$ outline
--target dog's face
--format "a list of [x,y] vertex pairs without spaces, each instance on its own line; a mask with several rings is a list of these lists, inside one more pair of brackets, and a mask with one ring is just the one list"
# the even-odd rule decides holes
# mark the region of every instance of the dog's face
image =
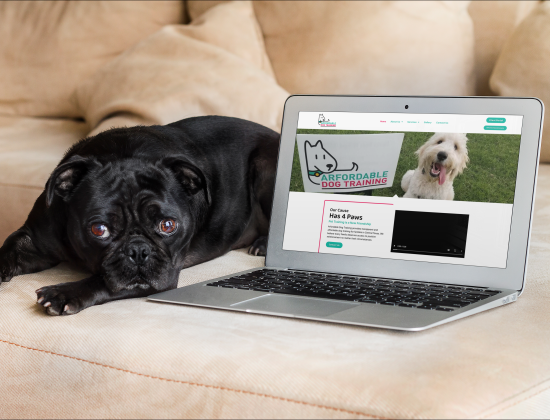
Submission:
[[74,250],[90,271],[101,274],[108,288],[112,291],[136,288],[162,290],[173,286],[182,267],[185,247],[189,244],[208,201],[204,176],[200,170],[184,160],[176,158],[168,158],[155,162],[149,162],[139,159],[124,159],[102,164],[95,159],[75,156],[55,170],[47,186],[47,199],[50,206],[55,194],[65,202],[67,237]]
[[461,174],[466,167],[469,160],[467,146],[467,138],[465,134],[457,133],[435,133],[431,138],[418,149],[416,153],[419,159],[419,167],[422,168],[424,174],[435,182],[436,181],[441,185],[448,179],[452,182],[457,175]]
[[309,171],[319,171],[323,173],[331,173],[335,171],[337,167],[337,161],[323,146],[320,139],[314,146],[308,141],[305,142],[305,150],[307,165]]

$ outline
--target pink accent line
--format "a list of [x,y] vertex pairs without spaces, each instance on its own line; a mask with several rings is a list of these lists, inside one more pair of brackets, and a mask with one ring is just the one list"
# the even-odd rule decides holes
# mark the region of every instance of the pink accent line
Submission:
[[384,203],[364,202],[351,201],[333,200],[324,200],[323,211],[321,225],[319,241],[318,248],[318,253],[320,253],[320,245],[321,241],[323,224],[325,207],[327,201],[334,202],[356,203],[365,204],[369,204],[390,205],[394,205],[391,203]]
[[324,214],[326,203],[327,200],[324,200],[323,211],[321,224],[320,235],[318,249],[318,254],[320,250],[320,245],[321,241],[322,231],[324,216]]
[[336,200],[325,200],[326,203],[326,201],[337,202],[344,202],[355,203],[368,204],[372,204],[389,205],[393,205],[393,203],[383,203],[365,202],[348,201]]

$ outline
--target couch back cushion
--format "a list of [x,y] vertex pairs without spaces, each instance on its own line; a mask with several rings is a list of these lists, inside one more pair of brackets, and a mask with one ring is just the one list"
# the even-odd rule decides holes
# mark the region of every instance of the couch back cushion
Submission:
[[499,55],[506,41],[512,34],[517,25],[535,8],[539,1],[531,0],[514,1],[502,0],[477,0],[471,2],[468,10],[474,24],[475,42],[475,62],[476,84],[476,94],[484,96],[489,95],[494,95],[489,86],[489,79]]
[[280,129],[283,108],[288,93],[276,83],[266,54],[262,37],[250,2],[238,1],[219,5],[210,9],[189,25],[169,25],[144,39],[108,63],[77,87],[75,98],[92,130],[89,136],[113,127],[158,124],[166,124],[186,118],[205,115],[222,115],[243,118],[262,124],[276,130]]
[[0,113],[14,115],[69,117],[80,116],[71,102],[71,96],[77,84],[92,74],[101,66],[141,39],[167,24],[178,23],[183,19],[183,1],[1,1],[0,6],[0,59]]
[[[502,96],[533,96],[542,99],[546,105],[546,123],[550,118],[550,62],[550,2],[542,2],[526,17],[506,43],[498,60],[490,80],[490,85],[493,91]],[[550,130],[546,127],[542,141],[541,162],[550,162]]]
[[[271,60],[278,82],[291,93],[318,94],[368,94],[471,95],[475,92],[473,68],[473,25],[467,10],[469,2],[437,1],[418,2],[350,1],[256,1],[253,6],[265,39],[267,53]],[[215,2],[188,1],[190,18],[195,18]]]

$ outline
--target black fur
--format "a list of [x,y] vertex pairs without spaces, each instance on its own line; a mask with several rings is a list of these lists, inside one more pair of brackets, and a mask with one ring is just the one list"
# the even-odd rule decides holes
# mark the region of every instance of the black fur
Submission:
[[[50,315],[74,314],[88,307],[118,299],[145,296],[177,287],[179,270],[217,257],[233,249],[251,246],[249,252],[256,255],[265,255],[275,176],[279,137],[276,132],[255,123],[234,118],[210,116],[186,119],[169,125],[113,129],[82,140],[71,148],[53,172],[24,225],[8,237],[0,250],[0,281],[9,281],[15,276],[44,270],[64,261],[76,262],[91,272],[92,276],[80,281],[37,289],[38,301]],[[158,223],[165,218],[176,220],[178,228],[171,236],[163,235]],[[104,223],[111,235],[103,239],[92,234],[91,225]]]

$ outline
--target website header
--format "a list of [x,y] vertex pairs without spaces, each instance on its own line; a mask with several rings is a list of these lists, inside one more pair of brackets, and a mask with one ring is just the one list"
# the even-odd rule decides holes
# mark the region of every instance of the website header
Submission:
[[298,129],[354,130],[417,132],[480,133],[491,134],[521,134],[523,116],[515,115],[474,115],[452,114],[420,114],[398,113],[365,113],[343,112],[299,112]]

